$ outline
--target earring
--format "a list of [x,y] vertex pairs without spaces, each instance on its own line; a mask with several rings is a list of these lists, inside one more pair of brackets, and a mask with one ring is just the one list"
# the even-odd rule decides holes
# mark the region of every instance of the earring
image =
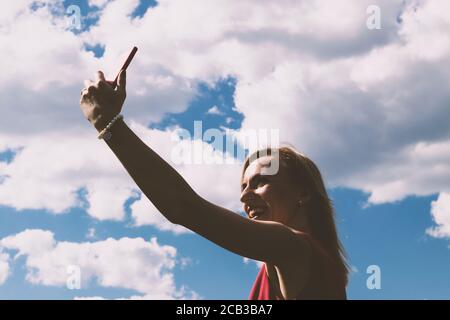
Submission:
[[304,205],[303,204],[303,200],[298,200],[299,207],[300,206]]

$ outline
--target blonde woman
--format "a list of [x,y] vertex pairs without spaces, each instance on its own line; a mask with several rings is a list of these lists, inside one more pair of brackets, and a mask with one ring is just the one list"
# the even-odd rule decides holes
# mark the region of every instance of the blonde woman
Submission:
[[[305,156],[288,147],[263,150],[250,156],[244,163],[241,180],[241,200],[247,218],[216,205],[199,196],[180,175],[176,170],[136,136],[119,115],[126,97],[126,74],[123,70],[119,76],[117,88],[113,88],[99,70],[95,83],[87,80],[81,94],[80,105],[85,117],[95,127],[144,194],[170,222],[181,225],[226,249],[244,257],[264,262],[251,290],[249,299],[345,299],[348,269],[342,247],[337,236],[332,207],[319,170],[313,162]],[[264,174],[274,161],[279,161],[279,168],[276,174],[270,175]]]

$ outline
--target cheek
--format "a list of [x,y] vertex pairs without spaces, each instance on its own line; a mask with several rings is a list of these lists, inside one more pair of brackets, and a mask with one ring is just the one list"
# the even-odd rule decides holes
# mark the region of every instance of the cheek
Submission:
[[264,200],[268,202],[271,201],[274,196],[274,192],[273,188],[269,185],[264,185],[266,186],[261,187],[256,190],[256,193]]
[[296,195],[289,189],[275,188],[274,187],[267,189],[264,198],[274,210],[275,208],[277,212],[282,215],[291,211],[296,208]]
[[272,207],[279,207],[284,202],[286,197],[281,190],[269,185],[266,186],[262,187],[259,194],[260,194],[261,198],[265,201]]

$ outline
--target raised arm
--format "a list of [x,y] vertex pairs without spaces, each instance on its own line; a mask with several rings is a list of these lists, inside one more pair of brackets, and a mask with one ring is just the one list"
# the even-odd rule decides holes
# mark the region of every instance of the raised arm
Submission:
[[[301,234],[277,222],[259,221],[250,220],[219,206],[215,205],[200,197],[189,185],[178,172],[134,134],[124,121],[118,119],[111,129],[112,137],[106,142],[144,194],[170,222],[182,225],[215,243],[220,246],[240,255],[278,265],[287,260],[297,259],[301,261],[306,257],[309,246]],[[120,113],[125,96],[125,74],[120,75],[117,91],[113,91],[105,81],[102,73],[96,83],[88,83],[89,87],[84,90],[80,103],[84,114],[97,130],[101,131],[116,114]]]

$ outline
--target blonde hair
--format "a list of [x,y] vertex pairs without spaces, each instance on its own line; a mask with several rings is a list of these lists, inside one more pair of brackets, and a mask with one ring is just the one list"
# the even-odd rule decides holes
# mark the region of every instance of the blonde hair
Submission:
[[349,268],[345,251],[338,237],[335,221],[335,215],[333,205],[331,200],[328,196],[322,176],[318,168],[313,161],[304,155],[298,152],[292,147],[281,147],[279,148],[267,148],[259,150],[248,156],[244,162],[241,179],[242,180],[246,169],[253,161],[263,156],[278,155],[280,160],[280,165],[286,168],[294,184],[301,183],[300,187],[310,193],[311,199],[305,204],[307,207],[307,216],[310,229],[310,235],[325,249],[328,254],[336,263],[340,272],[345,277],[345,283],[347,283]]

